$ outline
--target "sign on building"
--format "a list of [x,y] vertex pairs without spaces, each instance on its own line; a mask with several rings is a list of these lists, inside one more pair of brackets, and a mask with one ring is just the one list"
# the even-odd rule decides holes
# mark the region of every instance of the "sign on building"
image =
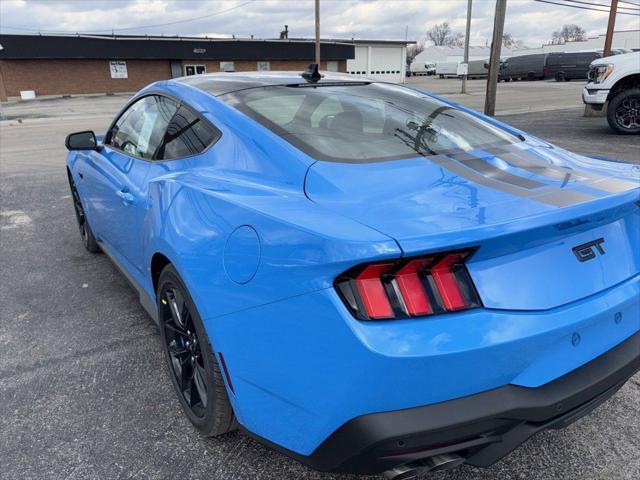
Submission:
[[127,65],[126,61],[110,61],[110,68],[111,78],[128,78]]

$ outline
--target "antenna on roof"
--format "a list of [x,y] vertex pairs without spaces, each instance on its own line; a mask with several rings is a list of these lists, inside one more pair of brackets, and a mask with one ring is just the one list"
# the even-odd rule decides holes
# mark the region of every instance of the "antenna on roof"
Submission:
[[316,83],[323,77],[319,72],[317,63],[312,63],[302,72],[301,77],[310,83]]

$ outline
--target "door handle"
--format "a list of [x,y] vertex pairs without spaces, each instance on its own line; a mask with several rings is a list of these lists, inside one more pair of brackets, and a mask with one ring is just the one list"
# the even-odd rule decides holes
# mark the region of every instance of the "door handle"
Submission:
[[128,206],[133,204],[135,200],[135,197],[129,192],[126,189],[116,190],[116,195],[122,200],[123,204]]

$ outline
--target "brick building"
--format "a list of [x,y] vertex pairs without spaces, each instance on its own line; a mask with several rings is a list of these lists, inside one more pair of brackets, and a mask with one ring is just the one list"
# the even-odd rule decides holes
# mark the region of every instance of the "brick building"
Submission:
[[[223,71],[288,70],[301,71],[314,59],[314,43],[309,40],[212,39],[193,37],[95,36],[81,35],[67,36],[33,35],[0,35],[0,101],[21,96],[20,92],[34,90],[37,96],[129,92],[133,92],[154,81],[186,75]],[[354,59],[354,44],[323,40],[321,44],[322,69],[345,72],[347,59]]]

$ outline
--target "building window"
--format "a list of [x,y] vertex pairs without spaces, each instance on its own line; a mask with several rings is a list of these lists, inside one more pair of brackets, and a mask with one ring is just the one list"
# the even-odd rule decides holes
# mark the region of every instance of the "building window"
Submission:
[[327,61],[327,66],[326,64],[327,71],[336,72],[338,71],[338,61]]
[[258,61],[257,64],[257,70],[260,71],[270,71],[271,69],[271,62],[269,61]]
[[220,71],[225,72],[234,72],[235,70],[235,66],[233,61],[221,61],[220,64]]
[[184,66],[184,70],[185,76],[187,76],[198,75],[206,73],[206,66],[204,65],[186,65]]

